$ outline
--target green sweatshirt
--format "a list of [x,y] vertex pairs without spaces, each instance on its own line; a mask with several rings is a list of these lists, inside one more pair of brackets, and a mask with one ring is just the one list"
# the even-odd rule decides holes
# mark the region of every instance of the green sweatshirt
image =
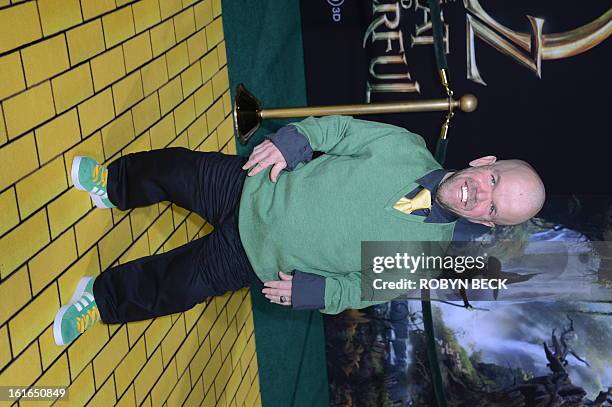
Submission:
[[290,272],[295,269],[325,277],[325,307],[321,312],[335,314],[349,308],[357,309],[383,302],[361,301],[361,241],[437,241],[450,242],[455,224],[424,223],[424,217],[405,214],[393,208],[396,201],[418,186],[414,181],[440,166],[431,155],[421,137],[397,126],[354,119],[346,116],[329,116],[322,118],[308,118],[294,125],[308,140],[313,150],[327,153],[306,164],[301,164],[291,172],[281,172],[277,182],[273,184],[269,179],[269,170],[245,179],[239,210],[239,228],[242,242],[253,269],[262,281],[278,280],[277,271]]

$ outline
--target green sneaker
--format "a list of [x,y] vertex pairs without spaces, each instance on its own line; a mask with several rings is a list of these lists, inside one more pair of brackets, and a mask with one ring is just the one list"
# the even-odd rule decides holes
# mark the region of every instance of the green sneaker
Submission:
[[93,285],[95,278],[91,277],[84,277],[80,281],[71,299],[70,303],[60,308],[55,317],[53,327],[54,338],[57,345],[66,345],[71,342],[87,329],[91,328],[94,324],[100,320],[100,316],[98,308],[93,295]]
[[106,166],[99,164],[92,158],[81,156],[76,156],[73,161],[71,171],[71,178],[76,188],[90,193],[93,200],[97,207],[102,208],[110,208],[115,207],[108,198],[107,189],[107,181],[108,171]]

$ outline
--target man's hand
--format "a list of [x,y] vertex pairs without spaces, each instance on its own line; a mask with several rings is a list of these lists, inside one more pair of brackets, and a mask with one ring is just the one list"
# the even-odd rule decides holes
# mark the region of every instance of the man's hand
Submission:
[[270,302],[279,304],[287,306],[291,306],[291,300],[292,282],[293,276],[282,272],[279,272],[280,281],[268,281],[264,283],[265,288],[262,291],[265,295],[266,298],[270,300]]
[[250,176],[254,176],[271,165],[273,165],[270,176],[272,182],[276,182],[279,174],[287,165],[285,159],[279,149],[270,141],[266,140],[255,147],[246,164],[241,168],[249,171],[247,175]]

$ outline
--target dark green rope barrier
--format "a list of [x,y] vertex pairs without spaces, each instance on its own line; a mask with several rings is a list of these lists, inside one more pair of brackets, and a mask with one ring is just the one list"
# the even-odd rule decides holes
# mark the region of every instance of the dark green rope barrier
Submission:
[[434,41],[434,49],[436,60],[437,67],[439,70],[448,68],[447,64],[446,55],[444,51],[443,42],[443,28],[441,18],[441,11],[439,5],[439,0],[428,0],[430,11]]
[[[447,407],[446,399],[444,393],[442,376],[436,346],[435,336],[431,303],[430,298],[430,293],[428,289],[421,290],[421,301],[423,318],[424,330],[426,334],[426,343],[428,359],[431,372],[431,378],[436,401],[438,407]],[[437,67],[439,71],[447,70],[447,62],[443,44],[443,33],[439,0],[428,0],[430,11],[434,41],[434,48]],[[447,139],[439,139],[436,147],[435,158],[442,166],[446,158],[447,143]]]

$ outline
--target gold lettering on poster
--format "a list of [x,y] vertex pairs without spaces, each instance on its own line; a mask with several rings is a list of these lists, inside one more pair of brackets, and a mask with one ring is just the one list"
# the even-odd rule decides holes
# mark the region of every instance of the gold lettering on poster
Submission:
[[[376,41],[375,33],[377,28],[384,24],[385,27],[390,30],[394,30],[398,28],[400,21],[400,10],[399,3],[391,4],[376,4],[376,1],[373,5],[373,14],[383,13],[370,24],[365,33],[363,41],[363,46],[365,48],[368,37],[372,36],[372,42]],[[394,20],[389,20],[387,13],[390,12],[394,13]]]
[[495,20],[483,9],[478,0],[463,0],[467,12],[466,17],[466,50],[467,78],[486,86],[485,82],[479,72],[476,60],[475,37],[480,38],[498,51],[512,58],[518,63],[534,72],[537,76],[541,78],[541,60],[568,58],[584,52],[594,47],[606,39],[612,32],[612,8],[605,12],[602,16],[583,26],[573,30],[561,33],[543,34],[544,19],[527,16],[531,26],[531,33],[527,34],[509,29]]
[[[373,0],[373,20],[368,27],[363,38],[363,45],[365,49],[369,39],[372,44],[378,41],[382,41],[386,44],[385,55],[375,56],[370,60],[369,69],[370,78],[367,83],[366,90],[366,102],[370,103],[373,93],[416,92],[421,91],[418,82],[412,82],[405,53],[402,30],[398,30],[400,23],[401,10],[399,2],[382,4],[377,0]],[[371,83],[375,81],[398,81],[389,83]],[[388,73],[382,73],[383,66],[387,68]]]
[[397,93],[402,92],[409,93],[416,92],[420,92],[420,87],[418,82],[408,83],[377,83],[373,84],[368,81],[367,84],[367,89],[368,101],[372,92],[379,92],[383,93],[388,92]]
[[402,64],[407,65],[405,54],[403,55],[380,56],[372,59],[370,63],[369,70],[370,75],[374,78],[380,80],[392,80],[411,79],[410,73],[408,72],[396,74],[377,74],[375,71],[375,66],[378,64]]

